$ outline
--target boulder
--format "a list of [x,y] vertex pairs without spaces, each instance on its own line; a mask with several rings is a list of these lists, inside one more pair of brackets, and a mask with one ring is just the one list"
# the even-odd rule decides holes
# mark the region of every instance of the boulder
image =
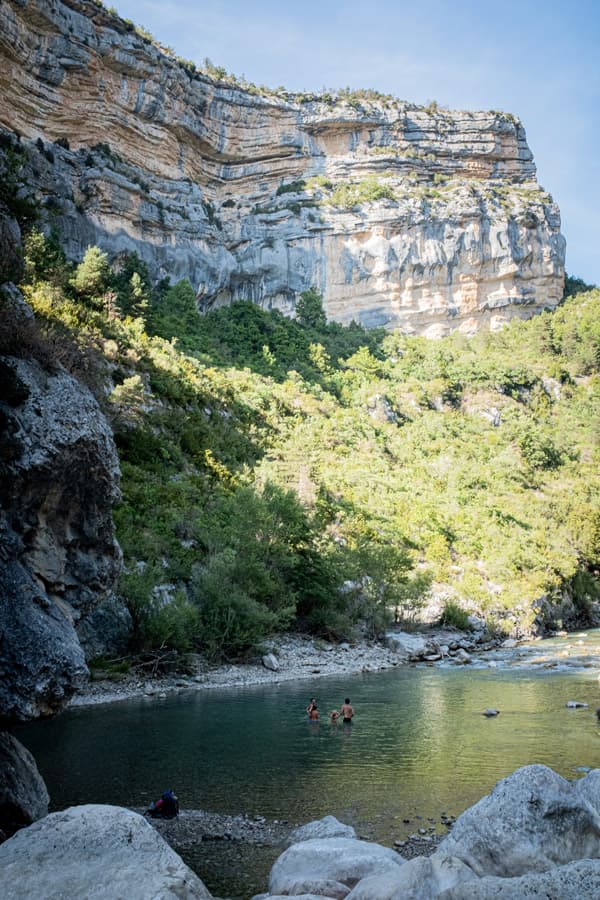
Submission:
[[395,871],[368,876],[360,881],[348,895],[347,900],[428,900],[437,896],[440,892],[464,883],[477,877],[473,871],[459,859],[439,854],[435,854],[430,857],[417,857],[407,862]]
[[590,805],[599,816],[600,814],[600,768],[587,771],[585,777],[578,780],[574,783],[574,790],[575,794],[582,802]]
[[308,840],[326,838],[342,837],[355,839],[357,836],[354,828],[341,822],[331,815],[328,815],[319,820],[310,822],[293,830],[290,835],[288,842],[290,845]]
[[388,648],[393,652],[406,659],[420,659],[428,650],[428,640],[423,636],[400,631],[390,631],[385,634],[385,642]]
[[0,733],[0,828],[6,836],[12,834],[17,830],[47,815],[49,798],[46,786],[38,770],[33,756],[18,740],[8,733]]
[[379,845],[347,838],[308,839],[285,850],[272,867],[269,880],[269,890],[272,895],[289,894],[315,893],[328,897],[345,897],[351,887],[368,875],[394,871],[405,862],[397,852]]
[[277,659],[273,653],[267,653],[262,658],[262,665],[269,670],[274,671],[279,671],[279,663]]
[[0,846],[0,900],[16,900],[82,898],[89,900],[114,900],[121,897],[130,900],[196,900],[210,900],[211,895],[201,881],[142,816],[122,808],[105,805],[84,805],[51,814],[18,833]]
[[[594,770],[578,784],[573,785],[544,765],[537,764],[520,768],[497,784],[492,792],[462,814],[457,820],[450,835],[439,845],[438,852],[459,857],[478,874],[511,877],[531,872],[540,872],[576,859],[600,857],[600,810],[597,804],[599,780]],[[585,783],[589,778],[591,800],[586,796]]]
[[600,861],[584,859],[551,869],[542,873],[533,873],[511,878],[488,876],[448,889],[437,895],[437,900],[535,900],[597,900],[600,895]]
[[133,628],[131,615],[124,602],[114,595],[111,595],[77,624],[76,629],[86,660],[102,657],[116,657],[122,655],[127,651],[132,634]]

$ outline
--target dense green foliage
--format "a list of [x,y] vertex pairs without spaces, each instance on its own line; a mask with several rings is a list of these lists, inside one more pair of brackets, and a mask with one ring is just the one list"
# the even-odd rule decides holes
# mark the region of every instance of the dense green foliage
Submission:
[[600,549],[598,430],[600,399],[600,290],[579,294],[555,311],[470,340],[458,334],[437,342],[326,322],[318,295],[310,290],[299,300],[296,322],[243,301],[199,317],[190,283],[151,285],[143,262],[131,256],[115,274],[97,249],[89,250],[80,266],[71,271],[53,243],[33,231],[28,238],[24,291],[45,330],[75,342],[97,386],[112,421],[121,458],[123,499],[114,515],[127,566],[121,587],[133,616],[139,646],[203,647],[214,655],[237,655],[255,646],[269,632],[295,625],[326,635],[351,636],[359,625],[367,634],[378,634],[392,615],[405,622],[414,616],[432,584],[443,585],[453,598],[446,607],[447,621],[464,622],[463,608],[476,609],[499,622],[508,614],[530,623],[536,600],[570,587],[585,610],[598,586],[592,574]]

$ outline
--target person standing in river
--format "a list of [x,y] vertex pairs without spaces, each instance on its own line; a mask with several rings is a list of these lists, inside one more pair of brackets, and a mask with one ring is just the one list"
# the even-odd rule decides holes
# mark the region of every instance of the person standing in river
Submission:
[[341,707],[341,712],[343,719],[343,723],[350,724],[354,715],[354,711],[352,706],[350,704],[350,699],[345,697],[344,703]]
[[309,717],[310,718],[312,710],[316,707],[316,698],[312,698],[311,697],[308,705],[306,709],[306,711]]

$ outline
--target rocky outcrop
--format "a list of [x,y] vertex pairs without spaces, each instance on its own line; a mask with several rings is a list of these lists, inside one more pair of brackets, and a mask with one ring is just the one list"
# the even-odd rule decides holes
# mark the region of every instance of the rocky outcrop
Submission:
[[111,431],[91,392],[59,366],[51,372],[36,361],[5,356],[0,358],[0,419],[2,425],[0,495],[0,593],[0,720],[22,720],[54,713],[63,706],[88,675],[83,653],[75,626],[109,596],[121,566],[121,552],[114,538],[111,508],[119,494],[119,466]]
[[594,770],[575,784],[569,783],[544,765],[532,765],[520,769],[498,783],[493,791],[459,817],[450,834],[429,858],[417,857],[406,862],[398,855],[394,866],[393,851],[353,839],[325,838],[295,844],[283,853],[273,866],[269,883],[270,892],[254,899],[315,894],[322,897],[352,900],[453,900],[500,898],[511,900],[539,897],[561,900],[566,896],[590,900],[599,896],[600,876],[600,770]]
[[459,857],[479,875],[511,877],[531,872],[540,872],[580,858],[600,858],[600,806],[598,802],[598,773],[592,773],[574,786],[544,765],[531,765],[521,768],[497,784],[491,794],[485,797],[458,818],[449,836],[439,847],[440,852]]
[[42,897],[46,900],[81,897],[90,900],[113,900],[118,897],[126,897],[130,900],[148,900],[155,897],[164,900],[210,900],[210,894],[200,879],[191,871],[142,816],[121,808],[104,805],[85,805],[52,814],[12,837],[0,847],[0,867],[2,874],[0,885],[0,900],[29,900]]
[[480,328],[497,328],[513,316],[525,317],[557,303],[562,295],[564,254],[558,207],[536,181],[534,164],[521,123],[512,116],[493,111],[471,113],[421,107],[387,97],[275,94],[212,79],[179,61],[92,0],[6,0],[0,7],[0,126],[23,135],[29,179],[60,230],[70,256],[80,259],[87,244],[97,243],[115,257],[136,250],[157,276],[190,277],[202,309],[244,298],[293,313],[298,294],[312,285],[323,293],[328,317],[436,336],[457,328],[468,333]]
[[48,812],[49,796],[44,782],[38,770],[33,757],[13,736],[7,733],[0,733],[0,842],[23,826],[29,825],[36,820],[44,817]]

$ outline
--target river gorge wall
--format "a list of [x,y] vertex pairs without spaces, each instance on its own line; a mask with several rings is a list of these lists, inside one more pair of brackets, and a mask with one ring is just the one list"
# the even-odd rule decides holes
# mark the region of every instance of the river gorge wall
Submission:
[[525,318],[558,304],[563,292],[565,246],[557,206],[537,182],[534,162],[521,122],[509,113],[448,111],[433,104],[426,108],[374,94],[301,95],[263,91],[199,73],[92,0],[4,0],[0,7],[0,127],[21,135],[27,158],[25,176],[73,259],[80,259],[89,244],[99,244],[117,264],[123,254],[135,251],[147,262],[154,277],[190,278],[202,311],[243,298],[293,315],[299,293],[313,286],[323,294],[327,317],[436,337],[458,328],[467,334],[483,328],[497,329],[514,316]]

